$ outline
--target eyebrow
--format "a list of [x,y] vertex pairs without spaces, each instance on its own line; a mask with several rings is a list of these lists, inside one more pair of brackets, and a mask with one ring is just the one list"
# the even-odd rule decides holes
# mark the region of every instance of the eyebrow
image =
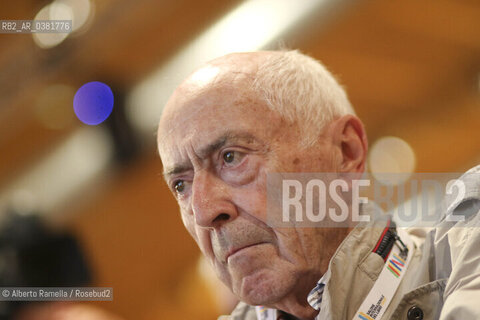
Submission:
[[[250,134],[245,132],[226,132],[211,143],[200,149],[201,150],[197,153],[200,159],[204,159],[208,157],[212,154],[220,149],[228,143],[238,141],[245,141],[249,143],[256,142],[261,142],[257,138]],[[164,171],[163,175],[165,179],[172,175],[178,174],[190,170],[192,167],[188,164],[184,165],[180,164],[173,167]]]

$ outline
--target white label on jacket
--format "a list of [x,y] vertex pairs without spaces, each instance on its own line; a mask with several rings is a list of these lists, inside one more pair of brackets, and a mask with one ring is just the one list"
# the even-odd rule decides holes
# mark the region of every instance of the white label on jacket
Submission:
[[276,320],[277,318],[277,310],[275,309],[267,308],[263,306],[258,306],[254,309],[256,310],[257,318],[259,320]]
[[395,243],[388,257],[384,267],[377,280],[355,315],[353,320],[376,320],[380,319],[390,303],[403,277],[413,255],[413,243],[408,234],[400,228],[397,228],[397,233],[400,238],[409,249],[407,255],[401,253],[399,246]]

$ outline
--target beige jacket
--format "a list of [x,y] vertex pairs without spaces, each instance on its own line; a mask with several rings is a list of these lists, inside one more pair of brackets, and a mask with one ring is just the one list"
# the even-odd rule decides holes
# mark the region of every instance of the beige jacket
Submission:
[[[381,319],[429,320],[433,319],[448,320],[459,319],[463,320],[480,319],[480,212],[480,166],[476,166],[462,177],[467,183],[467,192],[465,197],[456,203],[446,203],[450,209],[445,214],[461,214],[466,217],[466,221],[453,224],[444,220],[437,227],[430,230],[420,229],[407,229],[416,244],[410,264],[392,301]],[[331,260],[329,267],[331,277],[325,288],[320,312],[316,319],[341,320],[351,320],[378,277],[384,265],[383,259],[377,254],[372,252],[385,226],[385,222],[374,222],[373,225],[356,227],[342,243]],[[241,302],[230,316],[220,319],[243,320],[256,320],[255,308]]]

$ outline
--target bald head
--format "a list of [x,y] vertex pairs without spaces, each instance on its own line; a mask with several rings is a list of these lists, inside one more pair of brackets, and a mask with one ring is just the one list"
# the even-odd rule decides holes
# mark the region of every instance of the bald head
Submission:
[[166,105],[163,112],[167,113],[177,105],[178,99],[190,97],[192,95],[196,95],[200,94],[209,88],[217,86],[221,83],[223,85],[247,87],[248,85],[252,86],[254,78],[260,65],[270,56],[276,52],[263,51],[261,52],[239,53],[234,53],[223,56],[210,61],[192,73],[176,88]]
[[235,87],[253,91],[274,112],[288,122],[298,124],[303,136],[302,143],[306,145],[313,145],[325,125],[334,119],[347,114],[355,114],[345,92],[332,75],[317,61],[296,51],[261,51],[259,52],[234,53],[212,60],[188,76],[182,84],[176,89],[164,108],[164,114],[167,114],[184,99],[201,94],[207,89],[220,85]]

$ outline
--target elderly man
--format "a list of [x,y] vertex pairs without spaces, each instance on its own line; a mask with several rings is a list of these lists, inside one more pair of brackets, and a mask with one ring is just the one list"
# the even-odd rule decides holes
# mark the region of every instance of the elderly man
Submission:
[[[339,228],[289,227],[269,224],[267,217],[267,177],[269,173],[334,172],[341,174],[361,174],[365,169],[367,141],[363,124],[355,115],[345,93],[328,71],[318,62],[296,51],[283,52],[262,52],[233,54],[213,60],[189,76],[174,92],[164,109],[158,131],[158,142],[165,178],[179,205],[183,222],[220,278],[242,302],[234,310],[231,319],[432,319],[439,317],[445,299],[442,319],[454,319],[457,307],[444,291],[447,280],[439,277],[432,268],[433,249],[422,255],[423,241],[422,236],[410,240],[406,233],[398,234],[393,226],[380,222],[376,225]],[[480,318],[480,308],[467,301],[463,310],[468,319]],[[387,256],[395,273],[388,284]],[[463,285],[464,272],[450,294]],[[372,214],[371,206],[362,206],[362,213]],[[464,298],[479,297],[465,290]],[[476,277],[473,288],[478,288],[480,282]],[[468,271],[480,272],[479,266]]]

